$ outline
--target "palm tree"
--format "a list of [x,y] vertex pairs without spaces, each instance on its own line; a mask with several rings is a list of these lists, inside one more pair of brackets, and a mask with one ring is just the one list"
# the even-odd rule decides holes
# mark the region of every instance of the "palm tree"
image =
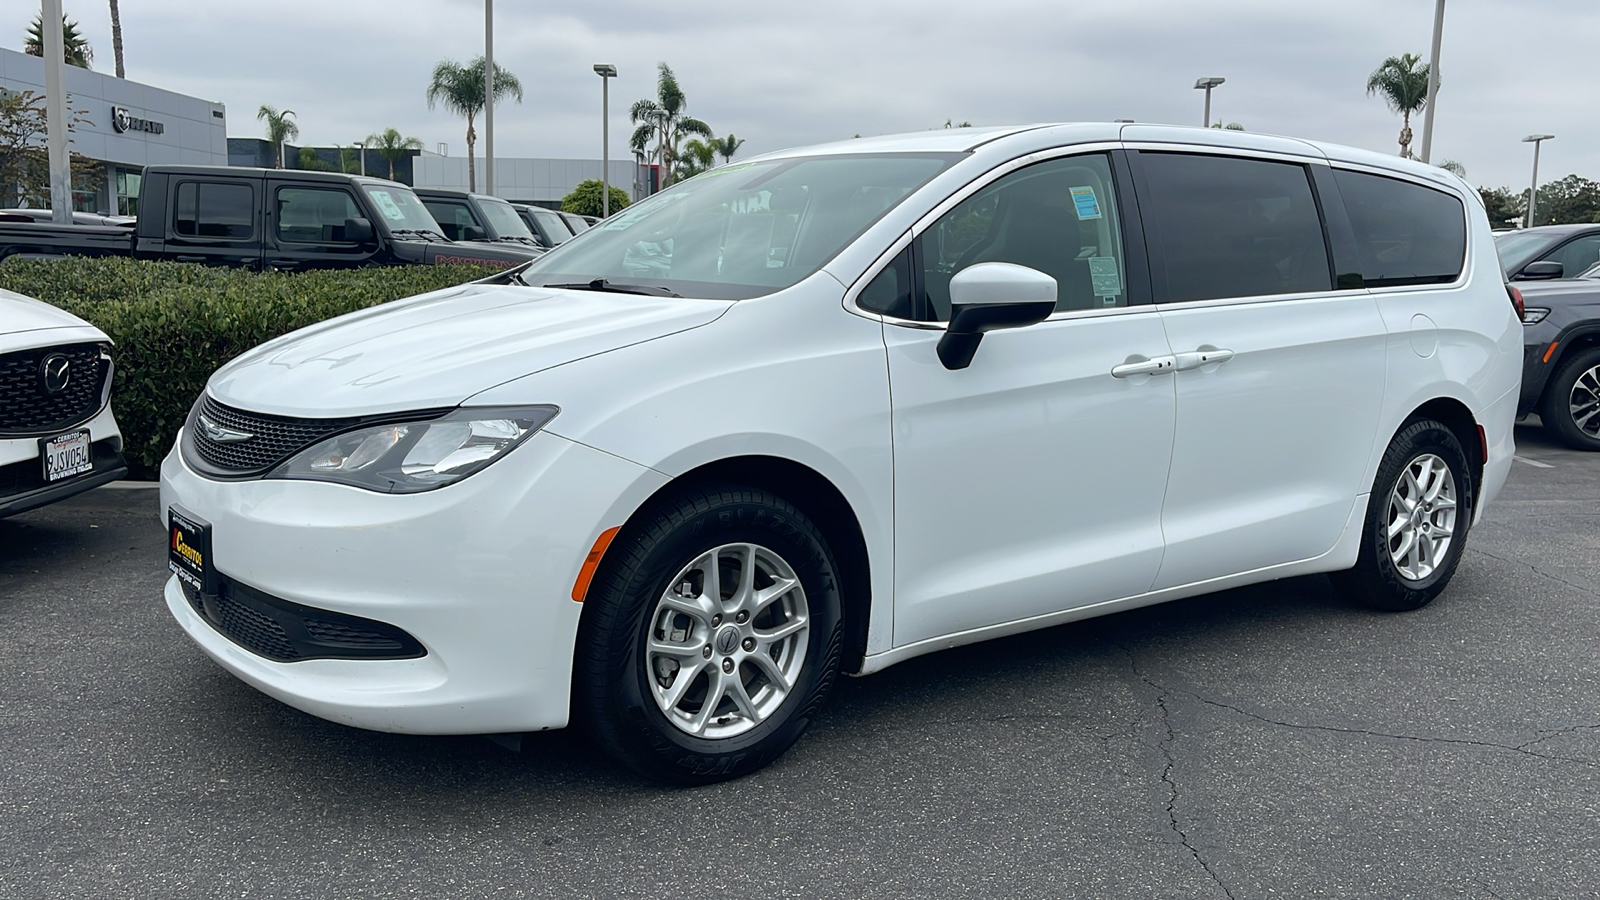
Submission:
[[724,164],[731,162],[731,158],[745,141],[737,138],[731,132],[726,138],[714,138],[711,143],[715,152],[723,158]]
[[295,114],[293,110],[286,109],[280,112],[270,105],[260,105],[257,118],[266,122],[267,138],[274,148],[273,168],[281,168],[283,164],[283,144],[290,139],[297,139],[299,135],[298,126],[292,118]]
[[679,145],[687,135],[698,135],[709,139],[714,135],[706,122],[685,115],[686,98],[669,66],[663,61],[659,64],[657,99],[641,99],[631,106],[630,121],[640,124],[630,139],[630,146],[637,150],[645,150],[653,136],[656,143],[655,156],[660,168],[663,189],[674,181],[673,169],[680,156]]
[[1427,102],[1429,66],[1421,63],[1421,57],[1408,53],[1398,57],[1390,57],[1368,77],[1367,90],[1369,95],[1381,95],[1391,110],[1403,116],[1403,125],[1399,136],[1400,156],[1411,157],[1410,146],[1413,135],[1409,123],[1410,116],[1423,110]]
[[423,145],[419,138],[411,137],[403,137],[397,129],[391,127],[382,132],[369,135],[365,140],[366,147],[377,152],[388,161],[389,180],[394,180],[394,166],[397,161],[404,158],[409,151],[421,149]]
[[[477,136],[474,125],[475,116],[485,107],[485,80],[486,60],[481,55],[464,66],[449,60],[442,61],[435,66],[426,94],[429,109],[442,102],[446,110],[467,118],[466,140],[468,149],[469,189],[476,191],[474,151]],[[523,98],[523,88],[515,75],[495,63],[494,74],[494,99],[496,103],[508,96],[513,96],[519,104]]]
[[117,78],[125,78],[122,32],[120,20],[119,0],[109,0],[110,13],[112,26],[113,49],[115,61],[115,73]]
[[717,140],[703,141],[697,138],[691,138],[685,145],[678,160],[674,180],[684,180],[709,169],[715,165]]
[[[62,15],[62,26],[65,60],[67,64],[87,69],[91,68],[93,49],[78,29],[77,23]],[[44,42],[42,12],[35,16],[29,28],[24,47],[26,54],[43,57],[44,53]]]

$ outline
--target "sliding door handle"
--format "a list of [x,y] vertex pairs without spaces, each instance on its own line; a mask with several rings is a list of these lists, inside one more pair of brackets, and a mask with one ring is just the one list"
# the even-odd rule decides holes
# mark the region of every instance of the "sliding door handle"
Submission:
[[1112,367],[1111,373],[1113,377],[1124,378],[1140,375],[1149,375],[1169,373],[1175,370],[1176,366],[1174,356],[1161,356],[1155,358],[1139,361],[1135,361]]
[[1235,355],[1233,351],[1224,349],[1202,349],[1194,351],[1176,354],[1174,358],[1176,371],[1185,371],[1211,364],[1219,364],[1232,359]]

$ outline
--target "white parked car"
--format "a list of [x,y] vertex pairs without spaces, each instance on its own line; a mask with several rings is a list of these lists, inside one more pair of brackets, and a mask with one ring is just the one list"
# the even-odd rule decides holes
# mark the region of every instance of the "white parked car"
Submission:
[[34,299],[0,288],[0,518],[66,498],[124,476],[128,471],[121,454],[122,439],[109,404],[112,369],[110,340],[103,332],[77,317]]
[[1443,170],[1362,151],[1236,132],[1141,125],[1081,124],[921,133],[787,151],[712,170],[624,211],[516,273],[350,315],[266,343],[215,373],[163,468],[162,500],[174,547],[166,603],[185,631],[219,664],[274,698],[339,723],[409,733],[521,732],[582,723],[609,754],[654,778],[691,784],[739,775],[772,761],[801,734],[839,672],[862,674],[955,645],[1269,579],[1328,571],[1355,599],[1382,609],[1415,609],[1437,596],[1456,569],[1471,527],[1511,467],[1522,333],[1476,193]]

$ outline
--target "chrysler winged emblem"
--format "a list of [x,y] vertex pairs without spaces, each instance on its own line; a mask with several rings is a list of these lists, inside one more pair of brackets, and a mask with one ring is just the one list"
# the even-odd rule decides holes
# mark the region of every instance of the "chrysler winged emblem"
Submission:
[[198,417],[199,423],[206,436],[213,441],[222,443],[246,441],[252,438],[253,434],[228,428],[218,424],[203,413]]

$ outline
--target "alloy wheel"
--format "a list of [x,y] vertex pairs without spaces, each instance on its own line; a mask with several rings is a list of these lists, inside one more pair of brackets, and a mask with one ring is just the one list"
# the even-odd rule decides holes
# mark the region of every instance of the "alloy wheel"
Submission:
[[648,683],[657,707],[676,728],[697,738],[714,739],[733,737],[753,729],[772,716],[790,695],[804,666],[810,624],[805,592],[795,571],[778,553],[757,544],[737,543],[713,547],[682,568],[656,602],[643,649]]
[[1575,381],[1568,397],[1568,409],[1574,426],[1582,433],[1592,438],[1600,438],[1600,364],[1580,374]]
[[1443,459],[1433,454],[1424,454],[1412,460],[1395,484],[1389,496],[1386,534],[1388,551],[1393,566],[1403,579],[1415,582],[1428,578],[1445,559],[1455,532],[1458,507],[1454,475]]

